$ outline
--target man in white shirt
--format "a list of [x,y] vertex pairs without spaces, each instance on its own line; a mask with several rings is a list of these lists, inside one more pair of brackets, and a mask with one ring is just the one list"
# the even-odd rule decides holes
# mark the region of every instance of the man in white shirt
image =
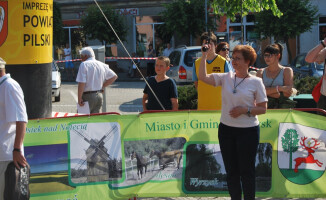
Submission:
[[[65,69],[67,77],[67,80],[73,80],[75,75],[74,70],[74,66],[72,60],[71,51],[71,47],[70,49],[68,42],[66,45],[66,48],[64,48],[65,65]],[[69,71],[71,71],[71,77],[69,77]]]
[[93,49],[90,47],[86,47],[81,50],[81,58],[83,62],[80,65],[79,70],[77,76],[76,82],[78,82],[78,103],[80,106],[84,106],[84,102],[88,100],[90,111],[90,113],[99,113],[103,103],[103,97],[102,93],[104,88],[113,83],[118,77],[115,72],[110,69],[108,65],[95,59],[95,55]]
[[9,163],[13,161],[15,165],[18,169],[22,166],[24,167],[28,164],[24,156],[23,146],[23,142],[25,134],[26,129],[26,125],[28,121],[26,110],[26,105],[25,105],[23,92],[19,84],[15,80],[10,77],[10,74],[6,74],[5,70],[5,66],[6,62],[0,57],[0,144],[0,200],[3,200],[4,191],[5,183],[5,171]]
[[173,47],[172,49],[170,43],[167,43],[167,48],[165,48],[163,52],[163,56],[169,57],[169,56],[173,50]]

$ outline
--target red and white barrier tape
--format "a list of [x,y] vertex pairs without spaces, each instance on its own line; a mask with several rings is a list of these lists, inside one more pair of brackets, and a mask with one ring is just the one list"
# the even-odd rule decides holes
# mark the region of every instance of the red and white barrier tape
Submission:
[[70,61],[72,62],[77,61],[81,61],[81,59],[74,59],[72,60],[57,60],[56,63],[62,63]]
[[57,112],[52,112],[52,116],[53,118],[62,117],[77,116],[80,114],[76,113],[71,113]]
[[250,66],[248,67],[255,70],[259,70],[261,68],[257,68],[255,67]]
[[[127,57],[105,57],[105,59],[112,60],[128,60],[132,59],[137,60],[154,60],[157,58],[155,57],[131,57],[133,58]],[[70,61],[72,62],[77,61],[83,61],[80,59],[74,59],[72,60],[57,60],[56,63],[62,63]]]
[[[129,58],[131,57],[105,57],[105,59],[113,60],[115,59],[124,60],[128,60],[132,59],[137,60],[154,60],[157,58],[155,57],[135,57]],[[74,62],[75,61],[81,61],[81,59],[75,59],[71,60],[59,60],[55,62],[57,63],[61,63],[70,61]],[[256,70],[259,70],[259,68],[254,67],[250,66],[249,68]]]
[[129,60],[127,59],[131,60],[129,59],[140,60],[154,60],[157,58],[155,57],[131,57],[133,58],[127,57],[105,57],[105,59],[125,59]]

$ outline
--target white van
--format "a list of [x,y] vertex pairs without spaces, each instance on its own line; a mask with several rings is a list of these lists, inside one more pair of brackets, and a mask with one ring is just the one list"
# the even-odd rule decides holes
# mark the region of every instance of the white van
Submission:
[[59,72],[59,68],[55,62],[56,61],[52,61],[52,97],[54,97],[55,101],[55,102],[59,102],[60,100],[60,95],[61,79],[61,73]]

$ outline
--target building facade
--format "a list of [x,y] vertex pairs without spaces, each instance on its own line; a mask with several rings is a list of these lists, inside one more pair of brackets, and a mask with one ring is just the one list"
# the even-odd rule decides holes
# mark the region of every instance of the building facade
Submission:
[[311,32],[307,32],[302,34],[297,38],[298,52],[299,53],[305,53],[307,52],[318,44],[319,44],[320,40],[324,39],[326,36],[326,1],[324,0],[311,0],[312,4],[317,6],[319,9],[318,13],[319,15],[318,23],[313,26],[311,30]]
[[[98,3],[105,3],[109,4],[123,16],[128,32],[127,38],[123,43],[130,54],[134,52],[139,56],[143,57],[147,56],[146,50],[148,49],[148,45],[152,44],[158,55],[161,54],[166,45],[161,38],[157,30],[163,22],[160,14],[164,9],[164,4],[172,3],[172,0],[157,0],[153,1],[149,0],[98,0]],[[242,43],[252,45],[259,55],[265,46],[272,42],[274,39],[261,41],[259,35],[254,32],[254,14],[249,14],[243,18],[242,22],[243,28],[243,35],[241,35],[241,18],[237,17],[235,21],[222,17],[217,22],[217,28],[215,32],[219,41],[227,41],[230,45],[231,52],[235,45]],[[326,36],[326,0],[311,0],[312,4],[319,8],[319,18],[318,23],[313,26],[311,32],[307,32],[290,41],[290,47],[293,57],[298,54],[307,52],[317,44],[322,39]],[[60,4],[61,8],[63,24],[68,33],[75,29],[79,28],[81,17],[86,14],[87,7],[95,4],[93,0],[53,0]],[[121,44],[104,44],[111,49],[112,56],[128,56]],[[170,41],[173,47],[186,43],[184,38],[178,38],[172,37]],[[289,64],[287,50],[284,48],[284,54],[281,63],[285,65]],[[87,41],[87,45],[98,45],[102,42],[96,41]],[[200,45],[198,40],[194,40],[196,45]],[[263,61],[262,57],[257,58]],[[285,43],[283,46],[286,47]]]

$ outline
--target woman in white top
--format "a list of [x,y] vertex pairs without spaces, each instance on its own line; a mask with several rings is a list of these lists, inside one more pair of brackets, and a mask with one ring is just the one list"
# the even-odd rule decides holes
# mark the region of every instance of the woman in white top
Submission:
[[294,108],[295,102],[290,100],[289,98],[292,94],[293,90],[292,91],[293,85],[293,72],[291,68],[282,66],[279,62],[282,58],[282,54],[283,48],[280,44],[276,43],[268,46],[265,48],[263,56],[265,61],[268,66],[266,68],[260,69],[257,73],[257,77],[262,78],[265,86],[268,99],[268,108]]
[[259,122],[257,116],[266,112],[267,106],[267,98],[265,88],[261,79],[250,75],[248,71],[250,66],[255,62],[257,56],[254,49],[247,45],[239,45],[234,48],[232,58],[232,64],[235,71],[236,72],[206,74],[206,66],[207,52],[202,52],[202,57],[200,65],[198,78],[208,84],[222,87],[222,110],[218,133],[219,141],[222,155],[227,175],[227,180],[229,192],[232,200],[241,200],[242,192],[245,200],[251,200],[255,199],[255,160],[257,149],[259,142]]

